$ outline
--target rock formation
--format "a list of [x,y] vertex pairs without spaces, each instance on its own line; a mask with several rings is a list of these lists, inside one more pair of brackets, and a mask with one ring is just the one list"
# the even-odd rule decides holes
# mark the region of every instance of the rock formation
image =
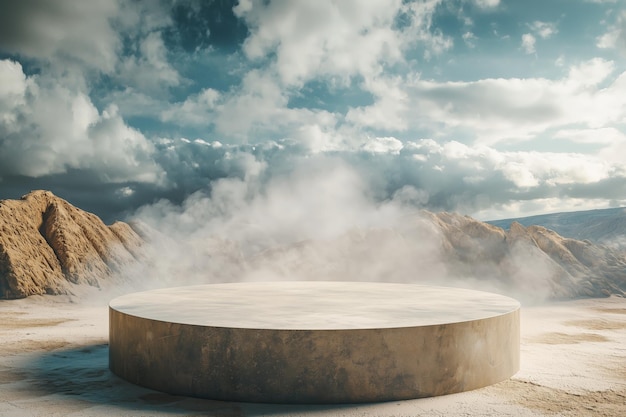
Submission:
[[98,287],[106,280],[111,279],[124,266],[134,262],[140,256],[141,238],[128,224],[119,221],[108,227],[95,215],[81,210],[46,191],[34,191],[17,200],[0,200],[0,298],[21,298],[36,294],[72,294],[72,284],[86,284]]
[[[181,285],[177,277],[194,277],[193,283],[224,281],[281,279],[408,282],[463,286],[495,291],[532,300],[621,295],[626,294],[626,252],[584,240],[569,239],[541,226],[523,226],[515,221],[507,230],[458,214],[424,212],[398,220],[396,226],[384,228],[352,229],[339,236],[322,241],[307,240],[268,248],[256,253],[244,255],[239,242],[215,240],[208,236],[183,246],[145,225],[129,225],[119,221],[108,227],[96,216],[81,210],[47,191],[35,191],[17,200],[0,200],[0,298],[20,298],[35,294],[69,294],[79,284],[101,287],[106,283],[117,284],[122,269],[131,266],[136,271],[155,280],[161,275],[177,278],[170,284]],[[180,251],[188,262],[183,264],[176,256]]]
[[248,268],[253,278],[277,277],[283,279],[379,281],[422,283],[459,286],[494,291],[521,298],[526,301],[538,301],[550,299],[568,299],[580,297],[604,297],[612,294],[623,295],[626,291],[626,255],[611,248],[586,241],[564,238],[552,231],[539,226],[524,227],[515,222],[508,231],[460,214],[423,212],[419,215],[403,219],[396,227],[385,229],[355,229],[335,238],[324,241],[304,241],[289,245],[266,249],[250,259]]
[[535,287],[545,292],[545,298],[556,299],[607,296],[612,294],[623,295],[626,291],[626,254],[609,247],[580,240],[565,238],[553,231],[540,226],[531,226],[525,227],[516,222],[512,223],[508,231],[492,225],[478,221],[468,216],[446,213],[424,213],[442,231],[442,248],[451,268],[459,273],[468,273],[477,278],[499,276],[502,281],[512,287],[528,291]]

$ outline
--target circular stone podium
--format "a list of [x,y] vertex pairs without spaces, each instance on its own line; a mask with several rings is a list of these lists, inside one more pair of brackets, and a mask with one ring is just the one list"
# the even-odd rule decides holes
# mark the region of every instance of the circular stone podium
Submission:
[[115,374],[135,384],[171,394],[232,401],[286,403],[350,403],[388,401],[442,395],[480,388],[509,378],[518,371],[520,350],[519,321],[519,303],[511,298],[480,291],[406,284],[351,282],[251,282],[245,283],[201,285],[154,290],[125,295],[112,300],[109,305],[110,327],[109,367]]

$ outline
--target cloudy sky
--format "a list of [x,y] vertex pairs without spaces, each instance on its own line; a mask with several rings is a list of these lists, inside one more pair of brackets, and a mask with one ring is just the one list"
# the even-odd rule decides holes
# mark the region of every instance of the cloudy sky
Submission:
[[560,211],[626,206],[626,2],[619,0],[465,0],[210,1],[190,0],[146,1],[0,0],[0,198],[16,198],[32,189],[46,189],[110,221],[130,215],[140,207],[166,198],[175,206],[197,192],[209,196],[227,178],[254,185],[255,198],[271,192],[273,184],[299,179],[289,192],[319,211],[330,197],[335,206],[345,192],[383,203],[392,200],[422,209],[455,211],[485,220]]

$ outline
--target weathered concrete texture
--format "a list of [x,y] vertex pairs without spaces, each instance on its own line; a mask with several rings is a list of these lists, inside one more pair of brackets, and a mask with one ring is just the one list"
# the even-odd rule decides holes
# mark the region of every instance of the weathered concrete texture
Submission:
[[[110,368],[115,374],[136,384],[173,394],[234,401],[292,403],[345,403],[387,401],[441,395],[475,389],[501,381],[515,374],[519,368],[519,305],[514,302],[508,304],[509,308],[499,308],[487,317],[467,321],[403,327],[328,329],[284,329],[227,327],[170,322],[125,313],[122,303],[110,303]],[[199,286],[196,292],[211,291],[211,286]],[[401,288],[417,287],[397,285],[400,298],[404,292]],[[361,283],[344,283],[357,289]],[[280,295],[280,283],[275,283],[276,292]],[[183,302],[174,308],[185,309]]]

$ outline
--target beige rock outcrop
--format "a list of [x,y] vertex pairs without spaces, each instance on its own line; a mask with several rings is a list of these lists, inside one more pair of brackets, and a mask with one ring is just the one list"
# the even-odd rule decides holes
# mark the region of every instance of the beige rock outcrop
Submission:
[[72,284],[87,284],[98,288],[104,280],[110,279],[125,266],[135,262],[140,255],[142,239],[127,223],[118,222],[108,227],[95,215],[79,209],[48,191],[34,191],[17,200],[0,200],[0,298],[21,298],[36,294],[72,294]]
[[108,283],[115,285],[129,270],[140,271],[139,275],[157,279],[157,274],[170,277],[198,275],[196,282],[223,281],[279,279],[313,280],[415,282],[467,286],[497,291],[529,299],[562,299],[626,294],[626,253],[586,240],[569,239],[541,226],[526,226],[513,222],[508,231],[460,214],[423,212],[402,219],[394,226],[384,228],[352,229],[343,234],[324,240],[309,240],[271,247],[245,256],[238,243],[206,238],[189,247],[194,260],[191,265],[167,258],[159,263],[161,254],[178,244],[145,225],[129,225],[119,221],[108,227],[95,215],[81,210],[47,191],[35,191],[18,200],[0,200],[0,298],[20,298],[35,294],[71,294],[78,284],[100,287]]
[[594,244],[590,242],[566,238],[551,230],[540,226],[530,226],[526,228],[517,222],[512,223],[509,231],[481,222],[470,217],[447,213],[429,213],[424,213],[442,231],[442,245],[444,256],[452,267],[460,273],[470,272],[472,276],[480,278],[481,274],[487,278],[499,277],[509,287],[527,291],[535,287],[545,292],[545,298],[554,299],[607,296],[613,294],[624,295],[626,291],[626,255],[609,247]]

